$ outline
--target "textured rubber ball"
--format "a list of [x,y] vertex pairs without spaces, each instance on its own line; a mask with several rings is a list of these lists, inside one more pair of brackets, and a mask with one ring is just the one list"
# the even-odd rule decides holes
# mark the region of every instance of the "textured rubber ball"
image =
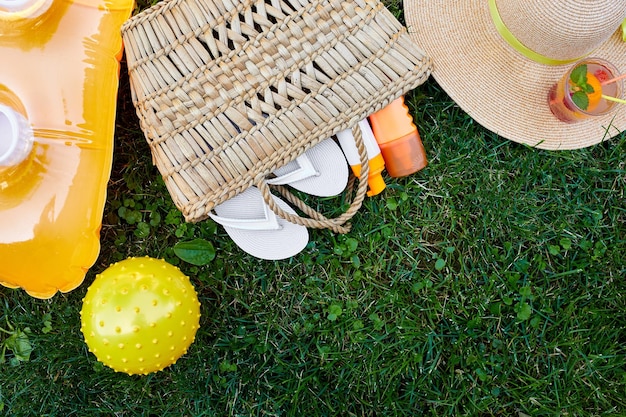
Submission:
[[87,291],[81,311],[81,329],[88,347],[98,360],[116,371],[131,374],[146,374],[161,370],[174,363],[186,352],[193,341],[199,327],[200,307],[196,292],[189,279],[179,269],[163,260],[146,257],[128,259],[114,264],[98,275]]

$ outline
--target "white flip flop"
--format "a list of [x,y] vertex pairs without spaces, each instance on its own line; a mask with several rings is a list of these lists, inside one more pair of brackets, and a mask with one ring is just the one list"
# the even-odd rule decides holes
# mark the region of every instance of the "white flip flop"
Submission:
[[315,196],[326,197],[335,196],[339,194],[346,188],[349,174],[348,165],[342,150],[330,137],[309,149],[293,161],[277,169],[273,173],[277,177],[266,180],[267,184],[280,185],[288,185],[299,191]]
[[[222,225],[229,236],[242,250],[255,257],[267,260],[280,260],[294,256],[304,249],[309,240],[309,235],[306,227],[289,222],[277,216],[267,205],[260,190],[255,187],[250,187],[245,191],[226,201],[214,207],[215,214],[211,213],[209,215],[215,222]],[[278,205],[286,212],[293,214],[297,214],[288,204],[276,197],[272,196]]]

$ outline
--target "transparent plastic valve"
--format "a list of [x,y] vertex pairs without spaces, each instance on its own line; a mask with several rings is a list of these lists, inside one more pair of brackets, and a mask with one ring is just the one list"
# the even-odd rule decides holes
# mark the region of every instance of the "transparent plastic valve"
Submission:
[[51,4],[52,0],[0,0],[0,19],[7,19],[12,20],[16,19],[37,17],[47,10]]
[[6,167],[18,165],[28,156],[32,149],[33,143],[33,132],[26,118],[20,113],[9,107],[4,105],[0,105],[0,167]]

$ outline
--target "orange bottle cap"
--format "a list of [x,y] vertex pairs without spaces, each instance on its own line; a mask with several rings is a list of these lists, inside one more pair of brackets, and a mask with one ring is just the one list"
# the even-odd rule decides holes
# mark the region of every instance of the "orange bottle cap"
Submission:
[[386,168],[389,175],[396,178],[410,175],[422,169],[427,166],[427,159],[424,147],[420,139],[419,134],[415,132],[390,142],[382,143],[379,144],[385,163]]

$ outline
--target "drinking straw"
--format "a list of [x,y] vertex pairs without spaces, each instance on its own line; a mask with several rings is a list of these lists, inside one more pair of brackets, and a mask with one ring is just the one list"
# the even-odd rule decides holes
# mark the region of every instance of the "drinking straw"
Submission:
[[604,95],[600,96],[606,100],[611,101],[613,101],[619,103],[626,104],[626,100],[622,99],[620,99],[610,96]]
[[[623,79],[626,78],[626,73],[621,75],[620,75],[611,79],[601,82],[600,85],[603,86]],[[600,96],[606,100],[611,101],[613,101],[619,103],[626,104],[626,100],[621,99],[605,95]]]
[[611,79],[604,81],[600,83],[602,87],[603,86],[623,79],[626,78],[626,73],[621,75],[620,75]]

